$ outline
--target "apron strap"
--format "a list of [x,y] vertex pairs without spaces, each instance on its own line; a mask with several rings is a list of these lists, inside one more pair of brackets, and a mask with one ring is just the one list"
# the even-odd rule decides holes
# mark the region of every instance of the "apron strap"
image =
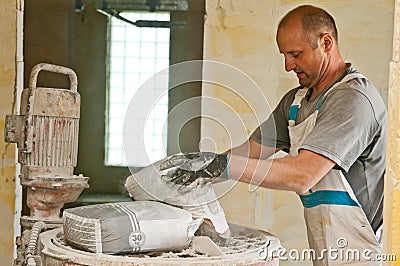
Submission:
[[[301,102],[307,93],[308,89],[309,88],[304,88],[298,90],[295,95],[295,98],[290,107],[289,112],[289,126],[294,126],[298,111],[299,110],[301,106]],[[333,89],[340,84],[348,82],[348,81],[357,78],[363,79],[361,78],[367,79],[362,74],[358,73],[352,73],[347,75],[343,78],[343,79],[335,84],[329,89],[325,93],[319,100],[317,105],[316,110],[319,110],[327,94]]]
[[294,101],[292,103],[289,110],[289,124],[290,126],[294,126],[298,111],[300,109],[302,100],[306,96],[308,89],[309,88],[302,88],[304,89],[300,89],[296,92]]
[[343,78],[343,79],[335,84],[329,89],[325,93],[320,99],[318,102],[316,109],[317,110],[319,110],[327,94],[331,91],[336,87],[341,84],[345,83],[353,79],[358,78],[363,79],[367,79],[360,73],[352,73],[347,75]]
[[304,195],[299,195],[303,205],[306,208],[311,208],[322,204],[335,205],[342,205],[359,207],[358,203],[352,199],[347,191],[324,190],[319,190],[310,194]]

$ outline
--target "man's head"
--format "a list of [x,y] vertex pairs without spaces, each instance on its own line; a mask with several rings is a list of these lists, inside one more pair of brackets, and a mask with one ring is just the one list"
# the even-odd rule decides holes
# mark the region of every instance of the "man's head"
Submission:
[[336,42],[338,42],[338,35],[336,25],[334,20],[332,16],[324,10],[320,8],[308,5],[303,5],[305,6],[300,6],[290,11],[280,22],[278,28],[282,27],[290,23],[292,19],[296,19],[297,18],[301,19],[302,24],[302,28],[310,44],[313,48],[317,48],[317,41],[320,36],[325,33],[329,33],[333,37]]
[[306,5],[297,7],[284,16],[279,24],[276,38],[280,52],[285,56],[285,67],[286,71],[294,71],[297,75],[300,84],[305,87],[318,87],[330,70],[334,70],[336,63],[342,62],[338,48],[337,42],[338,36],[334,19],[325,10],[312,6]]

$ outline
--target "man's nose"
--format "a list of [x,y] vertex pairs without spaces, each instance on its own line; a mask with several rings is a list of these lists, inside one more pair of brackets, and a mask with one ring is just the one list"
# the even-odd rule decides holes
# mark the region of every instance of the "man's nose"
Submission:
[[293,59],[289,58],[285,58],[285,69],[288,73],[289,72],[295,69],[296,65]]

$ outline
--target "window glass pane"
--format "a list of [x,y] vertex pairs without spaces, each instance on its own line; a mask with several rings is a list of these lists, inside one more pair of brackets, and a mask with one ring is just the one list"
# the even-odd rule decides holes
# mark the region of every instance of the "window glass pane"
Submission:
[[[141,150],[139,137],[142,135],[130,129],[129,136],[129,147],[123,147],[123,125],[126,111],[132,98],[141,86],[158,72],[166,69],[169,65],[169,28],[140,28],[113,17],[110,21],[109,55],[109,72],[107,77],[109,86],[106,137],[106,153],[105,164],[110,165],[126,166],[124,149]],[[164,93],[168,87],[168,71],[161,79],[164,84],[160,87],[159,78],[152,86],[146,86],[146,90],[150,87],[152,91],[145,92],[147,96],[140,100],[144,103],[152,99],[153,95],[163,94],[154,105],[147,118],[141,117],[129,117],[129,121],[133,121],[139,126],[146,118],[144,132],[145,150],[152,163],[164,157],[167,149],[159,143],[166,143],[168,104],[168,94]],[[169,13],[129,12],[119,14],[132,21],[141,20],[152,20],[169,21]],[[140,151],[136,158],[129,158],[130,163],[137,167],[145,166],[149,163]],[[139,110],[144,110],[142,106],[134,106]]]

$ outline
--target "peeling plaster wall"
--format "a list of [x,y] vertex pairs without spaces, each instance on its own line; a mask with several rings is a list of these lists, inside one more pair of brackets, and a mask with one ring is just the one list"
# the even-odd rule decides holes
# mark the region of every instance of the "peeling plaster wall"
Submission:
[[0,89],[1,93],[0,102],[0,152],[1,156],[0,175],[0,240],[0,261],[2,265],[12,265],[13,261],[14,245],[14,215],[16,211],[15,204],[16,172],[16,151],[15,144],[6,144],[4,141],[4,124],[6,114],[11,114],[13,105],[13,96],[16,85],[16,58],[17,36],[17,1],[11,0],[2,0],[0,3],[0,26],[0,42]]
[[[239,79],[244,72],[256,83],[271,107],[275,106],[283,94],[298,84],[295,74],[284,72],[284,61],[278,50],[275,40],[276,27],[283,15],[293,8],[304,3],[303,1],[277,0],[256,1],[230,0],[206,1],[206,9],[204,59],[222,62],[237,68],[236,75],[226,75],[225,81]],[[374,82],[386,103],[389,80],[389,62],[391,61],[394,5],[394,0],[368,1],[342,1],[307,1],[307,3],[322,7],[329,11],[336,20],[339,33],[339,47],[346,62],[350,62],[365,75]],[[260,189],[250,193],[248,185],[240,184],[221,198],[221,203],[224,207],[229,221],[258,227],[269,231],[278,236],[286,248],[296,248],[300,250],[307,247],[306,234],[301,205],[295,193]],[[222,151],[243,142],[261,121],[267,118],[270,112],[261,101],[256,89],[250,88],[254,93],[245,94],[246,88],[241,81],[236,81],[233,86],[237,94],[233,93],[225,86],[210,84],[203,85],[203,95],[218,99],[220,102],[203,101],[202,112],[212,116],[229,118],[225,128],[215,119],[202,118],[201,138],[208,141],[202,141],[202,149]],[[221,195],[227,188],[227,184],[218,184],[216,188]],[[232,116],[231,112],[236,113],[244,126],[238,123],[237,117]],[[232,109],[222,108],[223,104],[230,105]],[[212,70],[215,79],[219,71]]]

